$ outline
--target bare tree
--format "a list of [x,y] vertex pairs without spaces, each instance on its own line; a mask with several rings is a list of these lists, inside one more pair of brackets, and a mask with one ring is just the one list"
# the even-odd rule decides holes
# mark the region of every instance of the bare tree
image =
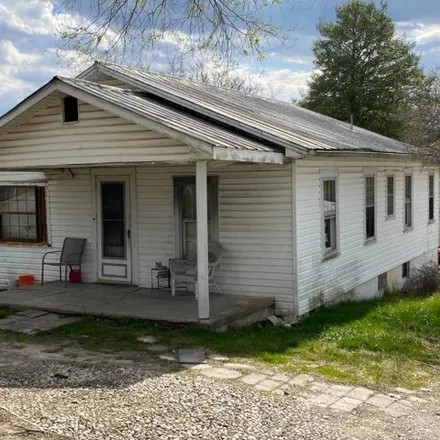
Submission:
[[409,94],[403,114],[404,128],[402,135],[402,140],[416,147],[419,153],[433,161],[440,163],[440,67],[426,75],[420,85]]
[[263,90],[263,85],[256,79],[252,78],[250,74],[243,71],[237,66],[225,64],[218,60],[206,58],[200,58],[190,63],[182,62],[182,58],[178,58],[169,61],[170,66],[167,73],[173,76],[190,79],[203,84],[207,84],[222,88],[236,91],[248,94],[260,94]]
[[264,58],[264,50],[268,42],[274,39],[281,40],[285,38],[280,27],[273,24],[268,10],[290,3],[294,4],[298,0],[110,0],[56,0],[59,10],[71,13],[74,18],[71,23],[64,23],[59,32],[68,49],[100,60],[124,62],[133,65],[149,67],[151,53],[168,52],[174,49],[182,56],[209,50],[224,62],[238,56],[253,54],[259,59]]

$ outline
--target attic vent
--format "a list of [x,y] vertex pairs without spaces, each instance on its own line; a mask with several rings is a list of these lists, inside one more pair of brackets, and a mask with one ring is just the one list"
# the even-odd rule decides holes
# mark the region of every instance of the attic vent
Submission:
[[78,122],[79,118],[78,103],[78,99],[70,96],[66,96],[68,97],[63,98],[63,123],[67,123]]

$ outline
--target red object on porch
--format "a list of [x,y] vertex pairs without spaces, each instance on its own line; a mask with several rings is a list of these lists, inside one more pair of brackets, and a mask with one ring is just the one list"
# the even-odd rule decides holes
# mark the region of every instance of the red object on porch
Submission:
[[76,269],[69,271],[69,282],[72,283],[80,283],[81,281],[81,271],[77,269]]
[[18,287],[32,285],[34,284],[35,280],[34,276],[29,274],[25,274],[27,275],[21,275],[17,277],[17,283]]

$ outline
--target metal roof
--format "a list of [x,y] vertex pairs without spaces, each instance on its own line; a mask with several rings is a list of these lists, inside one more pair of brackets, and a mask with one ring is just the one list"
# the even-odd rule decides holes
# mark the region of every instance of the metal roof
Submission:
[[[81,77],[86,77],[98,71],[130,84],[140,90],[208,118],[236,130],[241,130],[263,143],[267,141],[294,151],[298,154],[311,152],[328,151],[391,153],[397,154],[408,153],[408,145],[355,126],[352,130],[347,123],[287,103],[198,83],[190,80],[152,73],[135,68],[105,63],[95,63],[94,68],[89,68]],[[190,125],[184,125],[189,131],[195,128]]]
[[[236,134],[232,131],[203,119],[184,112],[175,106],[158,101],[151,97],[147,96],[143,93],[95,83],[85,80],[60,77],[56,76],[48,83],[9,112],[0,118],[0,136],[5,134],[13,127],[29,118],[36,111],[34,107],[39,106],[37,110],[43,105],[47,105],[54,100],[54,96],[61,97],[60,92],[51,90],[57,86],[57,81],[112,104],[176,132],[186,135],[215,147],[262,152],[279,152],[277,149],[254,140]],[[37,100],[32,107],[20,112],[20,107],[24,106],[26,101],[33,98]],[[38,101],[39,94],[47,91],[52,93]]]

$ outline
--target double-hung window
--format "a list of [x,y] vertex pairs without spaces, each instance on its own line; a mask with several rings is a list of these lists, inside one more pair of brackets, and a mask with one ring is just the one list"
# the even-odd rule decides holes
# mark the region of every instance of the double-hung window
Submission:
[[[185,258],[196,254],[197,246],[197,225],[196,202],[196,182],[194,177],[176,177],[174,180],[174,195],[175,231],[176,249],[180,256]],[[215,176],[209,176],[207,181],[208,223],[208,240],[218,241],[218,178]]]
[[325,178],[322,182],[322,188],[323,218],[324,231],[323,238],[324,256],[335,253],[338,247],[337,228],[337,191],[336,178]]
[[412,226],[412,174],[405,174],[404,189],[404,224],[405,228],[411,228]]
[[429,215],[428,219],[430,222],[434,221],[435,213],[434,215],[435,210],[434,185],[434,174],[430,174],[428,177],[428,186],[429,194],[428,207]]
[[394,176],[390,175],[388,177],[387,175],[386,194],[386,208],[387,218],[391,218],[394,217],[395,209],[395,185]]
[[45,187],[22,187],[6,186],[0,188],[0,241],[21,242],[33,242],[38,243],[47,241],[46,211],[45,194]]
[[366,240],[373,240],[376,236],[376,224],[375,187],[375,176],[373,175],[371,176],[365,176],[365,236]]

